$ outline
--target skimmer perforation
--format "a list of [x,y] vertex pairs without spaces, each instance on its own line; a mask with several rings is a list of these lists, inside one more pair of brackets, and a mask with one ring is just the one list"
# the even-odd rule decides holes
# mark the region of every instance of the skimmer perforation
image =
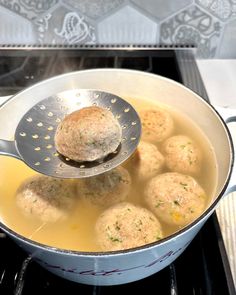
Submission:
[[[17,128],[15,134],[15,139],[17,148],[22,160],[35,170],[41,173],[55,177],[72,178],[79,178],[88,177],[102,173],[116,167],[123,162],[133,153],[137,146],[140,139],[141,131],[141,127],[140,120],[136,111],[128,102],[117,96],[112,94],[96,90],[81,90],[76,89],[69,90],[47,98],[41,101],[33,107],[24,115]],[[105,108],[111,111],[118,121],[122,130],[122,140],[120,145],[116,151],[108,156],[104,159],[99,161],[78,163],[64,157],[58,153],[55,147],[54,140],[55,133],[58,125],[67,114],[84,107],[92,106],[94,105]]]

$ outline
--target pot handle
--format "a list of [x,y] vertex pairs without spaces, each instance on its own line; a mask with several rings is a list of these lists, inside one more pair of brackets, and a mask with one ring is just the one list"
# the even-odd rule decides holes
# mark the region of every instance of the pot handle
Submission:
[[21,158],[17,150],[16,146],[15,141],[11,141],[5,140],[0,139],[0,155],[3,155],[10,156],[14,157],[18,159],[22,159]]
[[[221,107],[217,106],[215,108],[221,116],[228,126],[230,130],[231,136],[233,132],[235,134],[234,138],[232,135],[233,148],[234,152],[235,155],[236,149],[236,144],[235,140],[236,136],[236,128],[232,129],[230,127],[230,123],[236,123],[236,109],[230,108]],[[232,172],[228,186],[228,187],[225,194],[228,194],[232,192],[236,191],[236,163],[235,165],[236,160],[234,160],[234,162]]]

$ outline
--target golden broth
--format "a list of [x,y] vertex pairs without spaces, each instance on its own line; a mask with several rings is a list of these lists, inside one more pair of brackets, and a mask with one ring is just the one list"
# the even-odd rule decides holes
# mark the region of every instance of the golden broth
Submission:
[[[101,251],[95,240],[94,228],[95,223],[99,215],[105,208],[93,205],[78,198],[76,205],[70,215],[66,220],[60,221],[53,223],[45,223],[37,219],[25,217],[16,205],[15,198],[15,193],[22,181],[36,173],[22,162],[16,159],[4,156],[0,156],[0,163],[1,170],[0,177],[0,220],[10,228],[16,232],[35,241],[52,246],[67,249],[83,251]],[[215,191],[217,175],[217,170],[214,152],[209,142],[200,130],[190,119],[169,107],[161,105],[171,113],[175,123],[175,134],[184,134],[190,136],[197,144],[200,148],[203,154],[203,165],[202,174],[195,178],[204,189],[206,193],[209,197],[208,204],[213,198]],[[143,199],[143,182],[132,180],[132,187],[127,200],[135,204],[145,206]],[[138,112],[144,109],[149,109],[160,105],[150,101],[139,99],[126,99],[135,107]],[[179,227],[171,227],[162,223],[164,234],[166,236],[180,229]]]

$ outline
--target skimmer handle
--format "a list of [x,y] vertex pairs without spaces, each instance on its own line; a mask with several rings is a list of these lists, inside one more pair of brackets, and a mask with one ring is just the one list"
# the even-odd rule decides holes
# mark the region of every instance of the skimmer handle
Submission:
[[0,155],[2,155],[11,156],[16,158],[21,159],[21,158],[17,150],[16,146],[15,141],[11,141],[5,140],[0,139]]

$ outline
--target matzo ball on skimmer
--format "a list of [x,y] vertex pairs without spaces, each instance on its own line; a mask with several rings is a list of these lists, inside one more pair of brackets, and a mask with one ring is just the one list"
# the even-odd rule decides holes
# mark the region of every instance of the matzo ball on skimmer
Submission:
[[70,159],[79,162],[100,160],[116,150],[120,143],[122,133],[120,125],[113,115],[112,112],[100,107],[94,106],[86,107],[76,111],[66,116],[58,126],[55,136],[55,146],[59,153]]

